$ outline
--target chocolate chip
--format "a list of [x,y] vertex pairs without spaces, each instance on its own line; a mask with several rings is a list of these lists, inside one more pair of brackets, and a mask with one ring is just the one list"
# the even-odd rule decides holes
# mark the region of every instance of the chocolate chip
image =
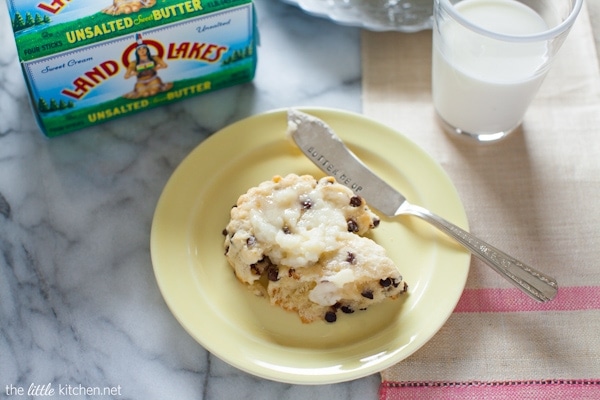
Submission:
[[349,314],[354,313],[354,310],[349,306],[345,305],[341,307],[342,312]]
[[392,285],[392,280],[391,278],[387,278],[385,279],[381,279],[380,282],[379,282],[382,287],[390,287],[388,286]]
[[279,271],[277,267],[275,266],[271,266],[268,270],[267,274],[269,280],[274,282],[279,280]]
[[353,207],[357,207],[361,206],[362,202],[362,198],[360,196],[356,195],[350,198],[350,205]]
[[311,208],[313,204],[311,200],[312,199],[306,199],[301,202],[301,204],[303,209],[309,209]]
[[379,226],[380,224],[380,219],[376,218],[373,218],[372,223],[372,227],[375,228]]
[[298,280],[300,279],[300,276],[295,272],[297,271],[293,268],[290,268],[288,271],[288,276],[293,279]]
[[369,289],[366,289],[360,294],[364,297],[372,300],[374,298],[373,291]]
[[348,251],[346,261],[350,263],[351,264],[355,264],[356,260],[356,255],[353,253]]
[[347,221],[348,231],[354,233],[355,233],[359,231],[359,227],[357,223],[353,220],[351,219]]
[[228,234],[227,230],[226,229],[226,228],[222,230],[222,234],[223,236],[227,236]]
[[255,245],[256,243],[256,238],[253,236],[251,236],[247,238],[246,243],[248,247],[251,247]]
[[335,312],[333,311],[327,311],[325,315],[325,320],[330,323],[332,323],[336,321],[337,320],[337,316]]

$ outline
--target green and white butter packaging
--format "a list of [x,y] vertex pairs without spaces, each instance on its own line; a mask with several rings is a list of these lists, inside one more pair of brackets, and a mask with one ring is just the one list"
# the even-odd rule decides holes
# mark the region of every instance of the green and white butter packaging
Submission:
[[127,115],[226,87],[251,81],[254,77],[256,66],[257,30],[252,0],[93,0],[7,0],[19,57],[30,94],[32,105],[42,131],[48,136],[52,137]]

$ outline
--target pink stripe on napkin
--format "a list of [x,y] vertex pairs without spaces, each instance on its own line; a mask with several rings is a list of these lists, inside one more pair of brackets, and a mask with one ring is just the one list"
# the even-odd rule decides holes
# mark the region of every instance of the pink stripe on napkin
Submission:
[[596,286],[583,286],[579,287],[560,287],[556,298],[543,304],[533,300],[516,288],[502,289],[493,289],[489,288],[479,289],[465,289],[454,311],[455,313],[509,312],[548,311],[567,311],[590,310],[600,310],[600,287]]
[[538,381],[515,381],[481,382],[477,381],[467,382],[383,382],[380,388],[380,400],[447,399],[528,399],[532,400],[563,399],[598,399],[600,395],[600,380],[540,380]]

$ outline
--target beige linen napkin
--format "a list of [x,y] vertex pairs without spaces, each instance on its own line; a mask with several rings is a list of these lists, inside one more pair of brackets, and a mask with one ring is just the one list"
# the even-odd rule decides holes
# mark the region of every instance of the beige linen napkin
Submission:
[[[473,260],[465,292],[459,306],[439,333],[413,356],[382,372],[382,378],[387,388],[444,382],[463,384],[478,382],[592,382],[600,383],[600,304],[600,265],[598,248],[600,244],[600,77],[588,12],[585,6],[528,113],[521,129],[503,142],[489,145],[479,145],[452,138],[442,132],[435,119],[430,87],[431,31],[414,34],[362,32],[363,85],[363,113],[400,131],[422,147],[441,164],[456,186],[468,216],[471,232],[557,278],[560,286],[558,298],[548,305],[539,306],[511,288],[510,284],[478,260]],[[397,398],[383,388],[381,398]]]

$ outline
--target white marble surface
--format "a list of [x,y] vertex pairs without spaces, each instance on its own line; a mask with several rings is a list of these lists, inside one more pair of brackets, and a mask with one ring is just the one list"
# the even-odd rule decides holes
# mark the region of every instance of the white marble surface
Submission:
[[[335,107],[355,111],[361,109],[359,31],[305,15],[294,7],[275,0],[256,0],[261,38],[257,76],[252,84],[239,86],[51,140],[44,138],[36,126],[28,103],[26,89],[17,60],[5,0],[0,1],[0,205],[0,399],[38,398],[25,395],[32,384],[57,386],[114,387],[118,399],[345,399],[377,399],[379,376],[375,375],[344,384],[317,386],[299,386],[270,382],[241,372],[209,354],[187,334],[170,313],[161,297],[152,270],[149,247],[151,221],[158,197],[175,167],[193,148],[218,129],[241,118],[275,108],[302,105]],[[80,393],[68,396],[56,393],[46,398],[87,398]]]

